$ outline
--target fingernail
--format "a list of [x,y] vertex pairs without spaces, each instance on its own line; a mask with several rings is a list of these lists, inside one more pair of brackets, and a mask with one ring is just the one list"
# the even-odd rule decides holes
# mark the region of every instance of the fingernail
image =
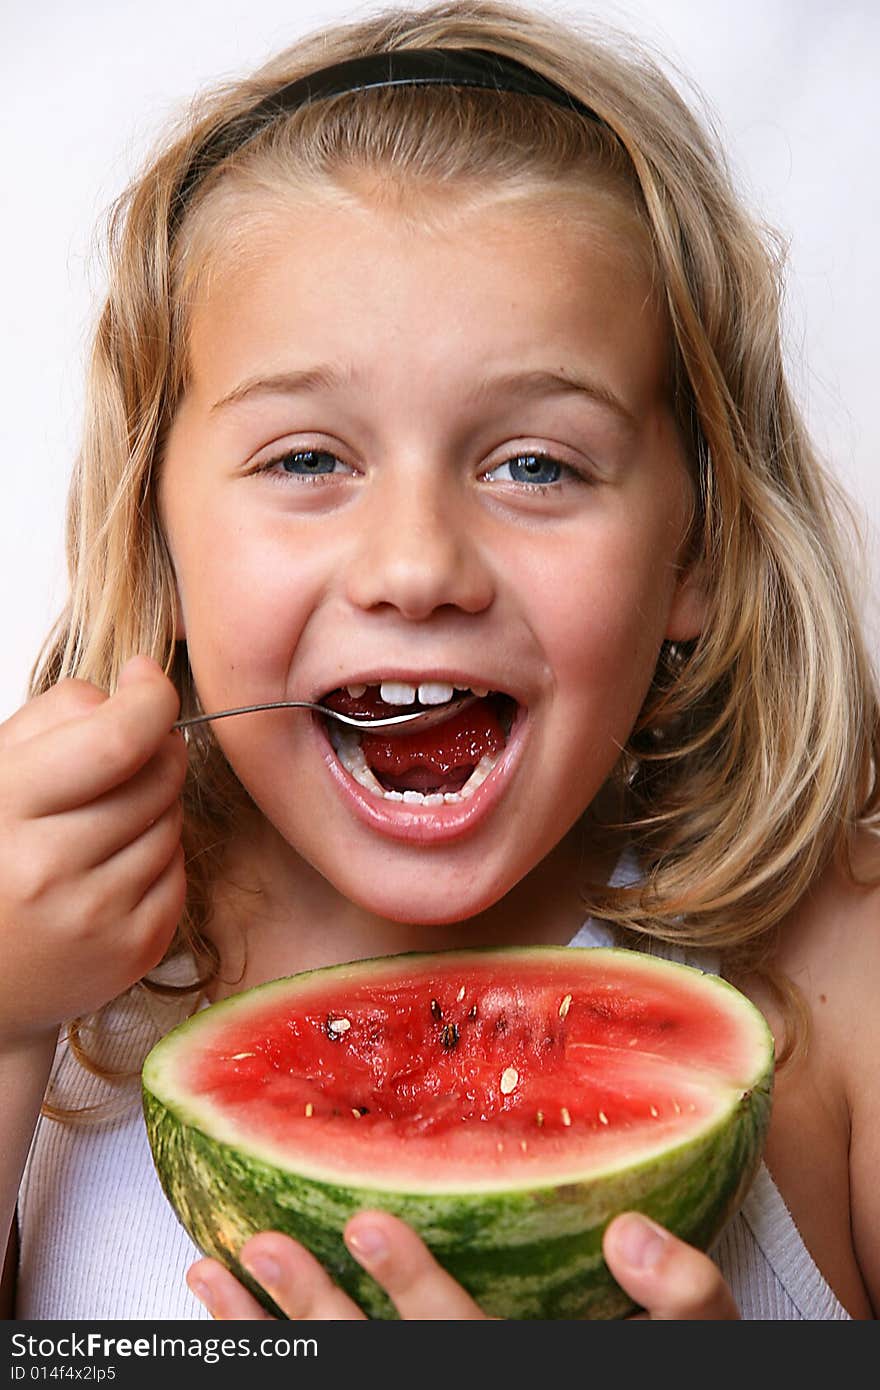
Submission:
[[382,1259],[388,1252],[388,1245],[384,1233],[376,1226],[364,1224],[345,1234],[346,1242],[353,1254],[367,1263],[375,1263]]
[[146,675],[151,668],[152,664],[149,658],[141,654],[136,654],[127,661],[120,671],[119,684],[126,684],[130,681]]
[[210,1312],[213,1300],[210,1288],[203,1282],[199,1280],[193,1279],[188,1281],[190,1289],[197,1298],[207,1307]]
[[646,1269],[652,1267],[660,1258],[668,1239],[667,1233],[648,1218],[635,1214],[629,1214],[617,1223],[614,1233],[615,1245],[627,1263],[636,1268]]
[[259,1254],[242,1261],[244,1267],[263,1287],[273,1287],[279,1284],[281,1276],[281,1271],[278,1262],[270,1256],[263,1254]]

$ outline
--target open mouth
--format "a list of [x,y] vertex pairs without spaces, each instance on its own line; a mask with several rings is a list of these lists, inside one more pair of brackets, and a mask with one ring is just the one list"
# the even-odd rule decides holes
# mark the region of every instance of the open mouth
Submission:
[[462,694],[474,693],[479,697],[465,709],[453,710],[448,718],[426,729],[409,732],[379,729],[374,733],[345,728],[321,715],[330,741],[340,762],[364,789],[387,800],[436,805],[468,800],[492,771],[505,749],[518,708],[517,700],[504,692],[437,685],[414,687],[390,683],[336,689],[321,697],[319,702],[342,713],[373,718],[437,707]]

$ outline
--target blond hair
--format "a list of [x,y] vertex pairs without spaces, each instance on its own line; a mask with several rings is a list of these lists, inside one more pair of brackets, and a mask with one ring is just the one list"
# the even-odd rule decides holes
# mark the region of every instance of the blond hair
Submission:
[[[655,282],[669,318],[674,359],[672,398],[692,465],[697,505],[693,555],[705,570],[711,610],[700,639],[664,648],[647,700],[614,774],[645,876],[635,889],[584,885],[585,905],[629,934],[715,947],[740,969],[767,967],[774,930],[833,857],[851,870],[849,850],[855,830],[876,820],[878,711],[875,682],[844,564],[841,524],[855,525],[844,498],[816,457],[786,383],[780,342],[781,246],[742,206],[708,122],[697,120],[651,53],[624,37],[493,0],[453,0],[416,10],[393,8],[304,37],[254,74],[203,96],[112,210],[109,228],[109,292],[95,335],[88,386],[84,442],[72,481],[67,528],[70,598],[31,675],[33,695],[71,675],[113,690],[124,662],[137,651],[150,653],[175,681],[185,714],[199,709],[184,646],[174,642],[174,577],[157,510],[155,483],[168,428],[187,382],[188,309],[218,249],[229,248],[259,200],[311,182],[343,198],[353,176],[381,174],[386,191],[452,189],[458,193],[610,188],[636,215],[650,244]],[[198,163],[210,141],[279,87],[319,67],[368,53],[418,47],[479,47],[522,61],[592,108],[596,121],[531,97],[458,88],[398,88],[339,95],[280,117],[205,171]],[[211,887],[247,797],[205,725],[189,742],[191,766],[184,794],[188,895],[170,956],[190,949],[207,984],[220,968],[209,934]],[[72,1021],[70,1036],[84,1065],[96,1066],[79,1042],[82,1020]]]

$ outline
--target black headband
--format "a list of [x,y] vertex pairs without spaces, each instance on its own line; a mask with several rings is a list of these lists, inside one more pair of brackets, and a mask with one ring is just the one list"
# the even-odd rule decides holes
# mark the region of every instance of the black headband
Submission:
[[210,169],[258,135],[279,117],[314,101],[356,91],[405,85],[437,85],[475,87],[541,97],[595,121],[601,120],[594,111],[556,84],[518,61],[486,50],[478,49],[427,48],[378,53],[348,60],[308,74],[284,86],[215,131],[198,152],[184,173],[172,202],[171,227],[180,221],[193,190]]

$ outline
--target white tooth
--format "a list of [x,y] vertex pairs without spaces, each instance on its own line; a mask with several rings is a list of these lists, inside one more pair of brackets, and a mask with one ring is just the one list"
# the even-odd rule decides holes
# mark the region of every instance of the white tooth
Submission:
[[472,693],[481,698],[484,698],[489,694],[489,687],[472,687]]
[[487,754],[483,756],[472,774],[461,790],[460,794],[464,799],[469,799],[486,779],[498,761],[501,753],[496,754]]
[[355,698],[358,698],[364,694],[367,688],[365,684],[358,684],[356,685],[350,685],[345,687],[349,695]]
[[450,684],[439,682],[426,682],[419,685],[418,690],[418,698],[421,703],[427,705],[441,705],[453,699],[454,687]]
[[420,804],[425,802],[425,794],[414,790],[406,790],[403,794],[403,802],[410,804]]
[[328,734],[333,748],[338,752],[345,750],[350,756],[360,752],[360,736],[351,728],[333,721],[328,723]]
[[416,687],[407,683],[390,681],[380,684],[380,698],[388,704],[397,705],[407,705],[413,703],[416,697]]

